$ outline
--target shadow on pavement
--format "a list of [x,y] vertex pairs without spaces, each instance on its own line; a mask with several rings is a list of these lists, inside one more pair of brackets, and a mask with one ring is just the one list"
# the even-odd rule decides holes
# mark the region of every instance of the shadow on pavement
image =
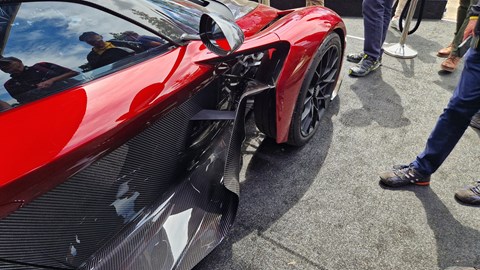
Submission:
[[437,244],[438,265],[440,269],[444,269],[450,266],[480,266],[480,254],[471,251],[480,250],[480,231],[472,229],[463,225],[456,220],[445,205],[439,198],[435,192],[429,188],[425,189],[415,189],[415,195],[419,198],[423,205],[427,216],[428,224],[434,233]]
[[[442,270],[452,266],[475,267],[480,267],[480,254],[474,251],[480,250],[480,231],[467,227],[457,221],[437,195],[431,188],[427,187],[410,186],[396,189],[387,188],[380,184],[380,187],[390,190],[403,191],[408,191],[413,192],[423,205],[425,212],[428,224],[434,235],[437,248],[437,257],[438,268]],[[470,206],[461,206],[464,207],[472,207]],[[477,211],[480,209],[472,209]]]
[[[283,144],[278,146],[273,139],[265,138],[254,151],[245,150],[244,154],[254,154],[246,167],[245,178],[240,187],[240,203],[235,222],[232,229],[225,240],[209,255],[193,269],[199,270],[204,269],[251,269],[251,263],[249,259],[239,261],[232,258],[232,249],[234,244],[252,234],[259,237],[273,225],[299,201],[309,189],[322,166],[328,153],[332,141],[333,127],[331,117],[339,112],[340,97],[337,97],[331,104],[321,121],[319,129],[310,142],[304,147],[295,147]],[[255,128],[253,122],[247,125],[247,134],[246,145],[251,147],[250,141],[260,134]],[[219,265],[217,257],[222,258],[223,265]],[[244,251],[250,253],[249,258],[255,258],[251,251]],[[265,236],[263,240],[270,241]],[[303,168],[302,172],[297,170]],[[289,248],[279,247],[285,249]]]

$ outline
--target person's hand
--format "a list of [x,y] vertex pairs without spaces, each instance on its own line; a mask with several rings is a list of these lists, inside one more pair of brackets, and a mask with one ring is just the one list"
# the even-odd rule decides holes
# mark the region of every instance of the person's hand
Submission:
[[48,80],[41,82],[37,84],[37,88],[43,89],[46,88],[50,87],[50,86],[55,82],[51,80]]
[[470,19],[467,26],[466,27],[464,33],[463,40],[465,40],[468,36],[472,35],[473,36],[475,35],[474,30],[475,27],[478,19]]

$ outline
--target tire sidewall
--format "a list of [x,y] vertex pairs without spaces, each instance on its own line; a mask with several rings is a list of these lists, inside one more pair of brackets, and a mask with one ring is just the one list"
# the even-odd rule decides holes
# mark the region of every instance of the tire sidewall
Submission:
[[[297,146],[301,146],[307,143],[314,135],[318,129],[321,119],[319,119],[317,124],[312,132],[306,136],[302,135],[301,128],[302,123],[301,118],[304,106],[304,102],[312,79],[318,66],[324,55],[332,46],[337,46],[339,53],[340,51],[339,61],[341,61],[342,54],[341,56],[342,49],[340,36],[334,32],[329,33],[315,53],[315,55],[312,59],[311,63],[305,74],[306,74],[301,87],[296,103],[292,117],[292,121],[290,127],[288,143]],[[337,81],[340,71],[338,70],[334,80]],[[334,87],[332,87],[331,92],[333,92]],[[328,109],[328,101],[326,106]]]

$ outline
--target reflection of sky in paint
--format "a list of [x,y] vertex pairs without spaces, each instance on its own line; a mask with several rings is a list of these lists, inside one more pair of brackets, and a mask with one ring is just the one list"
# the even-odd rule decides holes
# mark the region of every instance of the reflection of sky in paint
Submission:
[[177,261],[183,251],[188,243],[188,234],[189,236],[188,228],[189,220],[191,219],[192,209],[189,209],[174,215],[171,215],[164,224],[164,228],[170,243],[171,247],[172,254],[174,258],[174,261]]
[[[134,31],[142,35],[153,35],[147,31],[119,18],[93,8],[73,3],[59,3],[49,2],[47,6],[45,3],[23,3],[20,8],[11,28],[9,39],[3,52],[3,56],[14,56],[22,60],[26,66],[30,66],[38,62],[51,62],[80,72],[79,66],[86,63],[86,56],[92,48],[87,44],[78,40],[79,35],[86,31],[94,31],[104,36],[104,41],[114,38],[110,33],[118,33],[126,31]],[[0,99],[9,102],[14,101],[4,89],[3,84],[9,79],[10,75],[0,71]]]

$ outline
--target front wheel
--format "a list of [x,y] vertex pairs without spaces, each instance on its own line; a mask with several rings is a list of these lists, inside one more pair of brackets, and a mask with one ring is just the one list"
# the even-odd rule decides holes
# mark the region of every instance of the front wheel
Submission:
[[329,105],[339,76],[342,51],[341,39],[337,33],[331,32],[325,39],[313,57],[312,62],[306,73],[294,110],[289,132],[288,144],[299,146],[305,145],[313,136],[318,129],[320,121]]

